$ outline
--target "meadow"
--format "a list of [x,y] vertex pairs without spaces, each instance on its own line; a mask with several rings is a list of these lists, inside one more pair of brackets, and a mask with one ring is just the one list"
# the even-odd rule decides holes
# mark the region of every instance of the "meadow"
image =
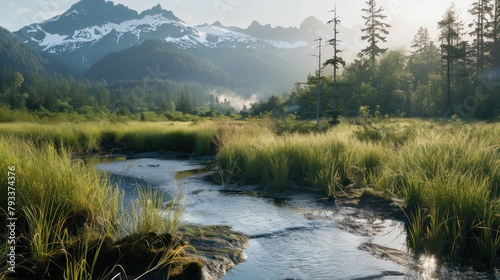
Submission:
[[[138,144],[132,132],[118,125],[111,128],[97,124],[69,124],[47,125],[20,123],[4,125],[0,137],[0,169],[4,175],[0,177],[0,221],[1,229],[0,261],[4,267],[12,260],[7,254],[16,253],[12,268],[14,275],[34,279],[108,279],[129,273],[130,264],[144,269],[137,276],[143,276],[160,271],[166,275],[175,270],[179,275],[170,273],[171,279],[184,273],[181,267],[193,265],[202,267],[198,260],[186,257],[184,250],[189,249],[176,235],[182,211],[182,194],[172,194],[170,198],[174,201],[166,208],[162,205],[169,196],[159,191],[138,188],[139,198],[128,205],[124,205],[123,193],[116,187],[108,183],[107,177],[85,162],[81,155],[100,148],[103,135],[113,135],[113,141],[109,140],[112,145],[123,145],[120,137],[126,137],[134,151]],[[183,138],[176,141],[195,138],[179,125],[172,133]],[[199,139],[175,147],[182,150],[196,148]],[[15,231],[7,230],[8,218],[15,218]],[[0,279],[5,279],[11,271],[2,268]],[[149,138],[148,147],[156,148],[154,140]],[[12,242],[7,238],[12,236],[16,241],[14,251]],[[165,145],[178,145],[169,141]],[[162,214],[161,207],[167,215]]]
[[77,123],[65,122],[53,124],[33,123],[8,123],[0,124],[0,135],[12,135],[24,141],[39,143],[49,142],[54,144],[55,148],[65,148],[82,155],[94,153],[114,153],[125,151],[133,153],[164,150],[186,152],[198,155],[214,153],[213,139],[217,128],[210,122],[202,122],[198,124],[183,122],[104,122],[81,122]]
[[[23,230],[19,241],[27,251],[25,266],[41,269],[55,259],[65,259],[65,274],[78,275],[71,271],[84,270],[90,276],[95,269],[95,248],[107,247],[123,240],[144,240],[149,232],[155,232],[160,238],[164,233],[175,234],[179,216],[173,213],[167,227],[157,216],[158,193],[145,193],[125,218],[118,209],[122,209],[120,192],[107,184],[106,180],[91,166],[84,164],[80,157],[94,154],[115,152],[180,151],[195,155],[215,155],[216,179],[222,183],[257,184],[267,187],[271,192],[294,191],[315,191],[331,197],[349,193],[351,189],[380,192],[388,196],[405,200],[404,212],[407,218],[408,245],[418,254],[429,254],[441,258],[470,263],[479,267],[490,268],[497,266],[500,252],[500,124],[479,122],[466,123],[408,119],[368,119],[344,120],[340,125],[319,131],[306,124],[306,129],[296,129],[302,124],[293,122],[293,130],[267,119],[243,122],[211,121],[192,123],[143,122],[125,123],[98,122],[46,124],[24,123],[0,124],[0,170],[16,165],[18,182],[16,197]],[[70,254],[76,247],[87,248],[88,256]],[[166,264],[175,258],[174,250],[165,250]],[[4,176],[0,181],[2,193],[7,193],[8,179]],[[137,219],[138,212],[150,214],[148,219]],[[3,208],[9,202],[2,194],[0,202]],[[62,279],[90,279],[75,277],[65,277]],[[9,248],[3,246],[1,256]]]
[[269,126],[250,124],[244,127],[232,126],[219,145],[217,157],[221,180],[227,182],[233,181],[243,184],[258,184],[267,186],[273,191],[296,190],[315,190],[334,197],[338,194],[344,194],[352,189],[383,192],[386,196],[403,199],[405,203],[404,211],[408,219],[408,244],[418,254],[423,253],[458,261],[469,261],[478,266],[493,268],[498,261],[500,246],[500,126],[497,122],[490,124],[478,122],[466,124],[459,122],[438,122],[404,119],[400,120],[359,120],[351,124],[342,124],[323,133],[277,135]]

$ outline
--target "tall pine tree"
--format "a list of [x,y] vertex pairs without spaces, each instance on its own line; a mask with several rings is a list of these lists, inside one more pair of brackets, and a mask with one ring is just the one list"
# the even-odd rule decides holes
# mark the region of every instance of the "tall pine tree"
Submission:
[[446,11],[441,21],[438,22],[438,28],[440,32],[440,35],[443,65],[446,83],[445,87],[446,97],[446,109],[451,109],[452,97],[451,90],[452,92],[452,76],[454,73],[454,65],[460,58],[465,58],[465,54],[462,46],[461,37],[463,28],[463,24],[458,17],[454,2]]
[[375,74],[376,57],[381,54],[385,52],[388,48],[381,48],[379,45],[380,42],[386,42],[386,37],[384,36],[389,34],[389,32],[387,29],[392,26],[383,21],[388,17],[383,14],[383,7],[378,7],[377,9],[375,0],[367,0],[366,5],[368,6],[362,9],[361,11],[367,14],[361,17],[365,20],[365,28],[360,30],[366,34],[362,38],[362,40],[366,40],[368,42],[368,46],[360,52],[370,57],[372,76],[372,80],[374,80]]
[[190,113],[193,109],[192,102],[191,104],[189,93],[187,89],[188,88],[184,88],[180,95],[176,105],[176,110],[185,114],[186,114]]
[[439,50],[432,40],[429,33],[428,28],[420,27],[415,35],[411,43],[411,48],[413,49],[412,54],[410,58],[410,71],[415,79],[415,87],[423,84],[427,84],[429,78],[429,74],[439,72],[439,62],[440,60],[439,55]]
[[492,32],[491,36],[493,40],[492,53],[492,60],[493,68],[495,68],[500,67],[500,0],[494,0],[495,4],[494,5],[492,19]]
[[492,37],[492,29],[493,7],[490,2],[490,0],[478,0],[472,4],[471,9],[469,9],[469,13],[474,16],[474,22],[468,26],[473,28],[473,31],[469,33],[474,39],[472,47],[473,47],[473,53],[474,53],[476,73],[479,73],[489,66],[489,55],[491,47],[491,43],[488,37]]

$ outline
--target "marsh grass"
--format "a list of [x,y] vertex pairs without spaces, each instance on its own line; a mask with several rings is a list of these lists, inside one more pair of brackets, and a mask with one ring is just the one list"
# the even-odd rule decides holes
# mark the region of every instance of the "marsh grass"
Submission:
[[[91,241],[95,240],[88,237],[90,236],[84,236],[82,239],[77,248],[76,252],[68,252],[72,249],[65,249],[66,242],[61,243],[62,250],[64,250],[66,261],[63,273],[63,280],[91,280],[96,278],[95,272],[99,269],[103,269],[97,267],[98,263],[98,259],[102,249],[103,249],[105,242],[104,238],[100,239],[97,243]],[[117,264],[113,266],[106,268],[104,272],[99,275],[97,279],[110,279],[113,275],[113,271],[120,266]]]
[[427,229],[424,222],[426,219],[426,211],[421,209],[422,208],[417,208],[410,212],[406,212],[407,219],[412,222],[408,224],[407,229],[407,238],[408,246],[414,250],[418,254],[425,253],[425,237]]
[[196,155],[205,155],[214,151],[214,139],[216,132],[216,127],[207,123],[190,124],[186,123],[142,123],[138,122],[124,123],[92,122],[90,123],[67,123],[53,124],[19,123],[0,124],[0,135],[14,136],[22,141],[32,142],[38,145],[50,142],[58,149],[67,148],[73,153],[88,153],[98,151],[107,152],[117,150],[126,150],[138,152],[155,151],[179,151],[192,153]]
[[491,265],[498,258],[500,242],[499,226],[500,222],[498,201],[500,193],[500,128],[498,124],[475,123],[471,124],[441,123],[414,120],[401,122],[388,120],[378,122],[360,130],[355,127],[340,125],[324,133],[284,133],[276,134],[264,125],[260,133],[251,128],[249,134],[234,130],[231,134],[220,138],[224,140],[218,146],[217,160],[220,172],[224,174],[231,173],[226,179],[236,178],[238,183],[256,183],[268,186],[277,191],[292,190],[309,190],[311,186],[324,193],[333,196],[339,191],[354,183],[359,187],[369,187],[393,196],[403,198],[406,204],[405,210],[409,221],[408,232],[409,245],[418,253],[427,253],[457,259],[466,258],[471,256]]
[[[2,242],[0,245],[0,257],[0,261],[2,261],[2,264],[6,265],[7,259],[3,256],[6,256],[9,252],[9,247],[10,245],[6,242]],[[7,269],[2,269],[0,272],[0,280],[4,280],[7,279],[8,271]]]
[[232,177],[237,177],[240,183],[256,182],[273,188],[277,190],[284,190],[286,187],[296,189],[303,187],[313,187],[326,193],[332,192],[343,183],[349,184],[359,178],[368,182],[379,173],[386,154],[378,149],[381,146],[360,144],[352,141],[352,137],[345,130],[333,131],[326,133],[315,133],[307,135],[299,134],[287,134],[279,136],[274,134],[269,130],[263,130],[262,134],[245,137],[239,136],[227,139],[218,151],[217,158],[220,172],[230,170]]
[[60,247],[59,247],[61,239],[64,235],[65,227],[64,227],[66,220],[64,216],[57,215],[59,209],[52,203],[48,202],[48,203],[40,206],[36,205],[31,205],[24,208],[24,217],[26,218],[28,230],[25,237],[28,242],[28,247],[31,254],[29,260],[32,272],[38,274],[44,270],[48,266],[50,261],[59,253]]
[[[104,240],[106,240],[106,250],[110,250],[110,244],[120,238],[139,242],[152,232],[175,235],[183,211],[182,194],[173,198],[173,207],[165,209],[161,208],[165,196],[155,191],[141,191],[136,206],[129,209],[123,206],[123,196],[117,187],[109,186],[106,178],[96,170],[94,166],[86,164],[82,160],[73,158],[71,150],[63,145],[59,148],[48,140],[40,140],[35,143],[28,140],[20,143],[19,136],[0,136],[0,169],[6,171],[11,166],[15,166],[16,182],[16,216],[18,220],[17,230],[19,250],[18,267],[29,277],[33,279],[71,279],[109,279],[110,272],[96,268],[96,260],[99,256]],[[155,252],[157,259],[165,260],[179,249],[181,245],[168,243],[172,248],[164,248]],[[7,201],[6,195],[0,195],[0,213],[5,217]],[[7,176],[1,176],[0,181],[0,192],[7,194]],[[4,228],[1,232],[2,253],[6,249],[4,239],[6,233]],[[6,254],[1,254],[0,259],[2,263],[6,263]],[[155,261],[153,266],[162,266],[161,262]],[[116,266],[119,266],[119,254],[116,257]],[[134,221],[130,229],[128,221]],[[120,254],[133,254],[133,251]],[[164,260],[162,265],[169,265]]]
[[154,232],[158,234],[164,233],[168,233],[173,235],[177,232],[184,208],[185,193],[178,190],[176,194],[173,195],[171,200],[166,205],[164,202],[167,195],[166,193],[160,190],[149,187],[145,188],[138,188],[138,198],[131,202],[131,209],[125,219],[128,221],[124,229],[124,234],[127,236],[134,236]]
[[[11,165],[20,166],[19,175],[25,182],[19,185],[24,191],[19,195],[20,203],[41,206],[44,201],[55,201],[52,210],[63,214],[64,224],[77,226],[89,220],[102,233],[116,233],[122,219],[118,214],[120,194],[112,188],[102,188],[102,178],[93,170],[71,157],[74,151],[86,152],[102,149],[128,149],[132,151],[167,150],[183,151],[198,155],[215,152],[219,179],[223,183],[237,182],[265,185],[276,191],[315,189],[323,194],[333,196],[350,185],[372,188],[392,196],[403,198],[406,204],[405,210],[409,221],[408,230],[409,244],[415,251],[455,258],[471,257],[491,266],[498,258],[500,243],[500,202],[500,125],[480,123],[464,124],[421,121],[383,120],[364,132],[357,127],[343,124],[321,133],[312,132],[308,134],[284,132],[278,135],[268,121],[252,120],[247,123],[225,122],[209,122],[193,124],[149,123],[97,123],[68,125],[0,124],[0,135],[8,135],[0,138],[0,168],[4,170]],[[158,217],[160,202],[154,198],[162,195],[142,193],[133,213],[125,219],[137,222],[126,231],[131,234],[149,230],[166,219],[173,227],[160,229],[168,231],[175,229],[178,219],[172,209],[166,211],[167,217]],[[139,223],[139,215],[146,214],[147,219]],[[0,196],[0,204],[4,206],[7,198]],[[1,188],[5,188],[5,178],[0,178]],[[40,252],[47,246],[40,242]]]
[[478,223],[475,227],[480,230],[480,237],[478,240],[478,246],[477,251],[475,255],[480,257],[481,260],[485,262],[491,267],[495,267],[495,257],[500,251],[500,199],[496,199],[489,205],[489,207],[485,208],[483,213],[479,214],[483,216],[483,220]]
[[284,190],[285,187],[290,186],[290,169],[291,163],[289,162],[289,158],[281,154],[282,155],[276,155],[273,157],[269,158],[269,171],[270,175],[268,175],[269,181],[268,185],[274,189],[280,191]]

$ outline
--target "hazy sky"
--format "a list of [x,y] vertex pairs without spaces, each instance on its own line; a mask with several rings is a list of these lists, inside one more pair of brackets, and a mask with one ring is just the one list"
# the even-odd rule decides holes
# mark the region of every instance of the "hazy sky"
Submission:
[[[273,26],[299,26],[302,21],[309,16],[314,16],[325,22],[331,17],[331,13],[326,12],[334,8],[335,0],[116,0],[115,3],[121,3],[140,12],[159,3],[165,9],[172,10],[176,15],[189,24],[211,23],[215,21],[221,21],[224,25],[246,27],[254,20],[258,20],[261,24],[269,23]],[[392,25],[388,39],[391,45],[408,45],[419,26],[424,26],[430,29],[432,35],[437,36],[436,27],[443,14],[453,1],[449,0],[377,0],[377,5],[383,7],[388,18],[388,23]],[[10,30],[15,31],[26,25],[44,20],[60,14],[79,1],[75,0],[2,0],[2,6],[0,13],[0,25]],[[360,11],[365,5],[365,0],[337,0],[337,8],[340,19],[345,27],[351,28],[363,25]],[[463,20],[470,20],[466,14],[473,0],[455,0],[456,7],[461,11]]]

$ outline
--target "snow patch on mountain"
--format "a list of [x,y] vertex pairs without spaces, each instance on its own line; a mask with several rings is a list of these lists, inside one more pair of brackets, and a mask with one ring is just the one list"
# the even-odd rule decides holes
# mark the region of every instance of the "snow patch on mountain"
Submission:
[[202,44],[208,47],[217,47],[219,43],[233,44],[238,43],[245,43],[249,44],[249,47],[255,47],[259,42],[259,40],[250,36],[246,34],[240,33],[221,26],[219,26],[204,24],[206,25],[202,25],[194,27],[197,33],[198,37],[198,41]]
[[66,17],[72,14],[79,14],[79,12],[75,9],[70,12],[66,14]]
[[182,48],[188,49],[189,48],[193,48],[199,46],[198,41],[193,37],[189,35],[185,35],[179,38],[171,37],[170,37],[163,39],[167,42],[175,43],[177,45]]
[[168,19],[164,18],[160,13],[156,15],[148,15],[143,18],[126,21],[120,24],[109,24],[118,32],[123,32],[121,33],[130,32],[137,30],[140,32],[145,31],[154,31],[159,26],[165,24],[170,24],[178,26],[183,26],[175,21]]
[[293,49],[303,47],[307,47],[308,45],[308,44],[305,40],[301,40],[293,43],[290,43],[286,41],[278,41],[266,40],[266,42],[272,45],[277,48],[286,49]]
[[177,44],[179,48],[197,50],[221,48],[266,49],[284,51],[310,47],[315,47],[313,31],[318,24],[318,20],[310,19],[300,28],[273,28],[269,25],[262,26],[256,23],[246,29],[242,28],[225,26],[219,22],[195,26],[190,26],[174,15],[171,11],[165,10],[159,5],[139,13],[120,4],[116,5],[111,1],[97,0],[93,1],[83,0],[74,5],[64,13],[41,23],[29,25],[15,32],[22,41],[42,52],[53,54],[70,66],[76,68],[80,71],[84,71],[100,59],[112,52],[120,51],[142,43],[147,40],[156,39]]
[[41,24],[48,23],[48,22],[52,22],[56,21],[60,19],[61,15],[56,16],[54,17],[41,22]]
[[[126,33],[134,34],[139,41],[142,32],[153,32],[160,26],[164,24],[168,24],[180,26],[178,22],[164,18],[161,14],[157,15],[147,15],[140,19],[134,19],[115,24],[117,23],[107,23],[101,26],[93,26],[83,29],[74,31],[74,32],[71,36],[67,36],[58,34],[53,34],[46,32],[38,25],[36,30],[30,30],[27,32],[34,32],[39,31],[45,34],[44,39],[37,41],[43,49],[42,51],[47,51],[52,48],[60,46],[66,46],[91,42],[94,43],[100,40],[114,30],[118,33],[117,44],[118,44],[121,36]],[[64,48],[59,51],[75,51],[75,48]]]

